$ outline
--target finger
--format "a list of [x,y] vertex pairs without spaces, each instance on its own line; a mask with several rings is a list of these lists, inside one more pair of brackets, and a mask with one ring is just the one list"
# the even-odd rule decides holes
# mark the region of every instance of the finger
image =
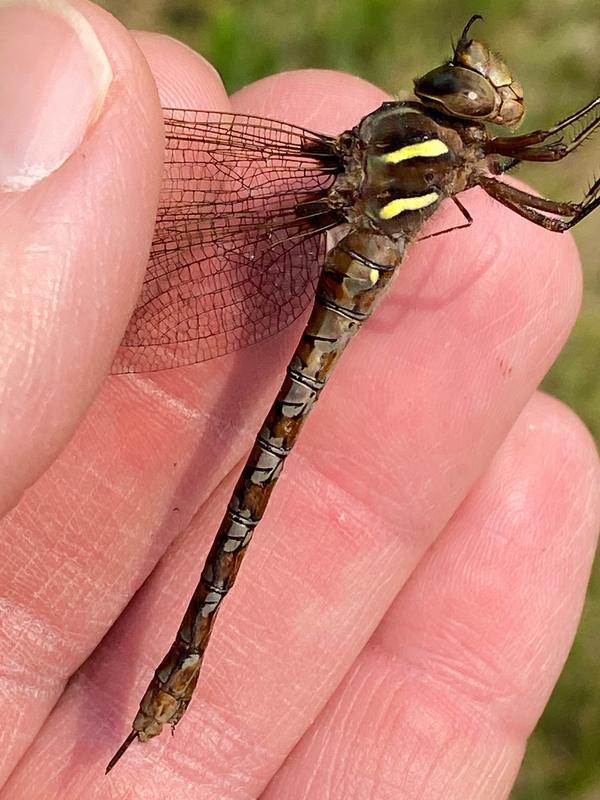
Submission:
[[159,105],[151,75],[135,45],[115,19],[86,2],[40,2],[24,4],[0,3],[0,50],[7,60],[0,83],[3,99],[3,122],[0,137],[0,212],[2,216],[0,263],[11,266],[0,272],[2,347],[0,374],[2,413],[0,417],[0,515],[10,508],[58,455],[96,394],[134,304],[146,263],[159,187],[162,129]]
[[[161,394],[146,383],[119,378],[109,382],[67,449],[0,525],[0,584],[3,588],[3,625],[0,634],[0,671],[9,677],[3,684],[5,730],[12,732],[2,751],[1,776],[8,774],[39,728],[73,671],[85,660],[165,548],[160,536],[148,537],[148,529],[157,530],[164,508],[173,509],[173,489],[182,474],[174,474],[172,462],[192,451],[194,428],[202,413],[186,415],[183,403],[153,404],[153,395]],[[105,12],[85,4],[80,7],[109,55],[115,74],[114,98],[109,94],[110,108],[99,118],[84,165],[91,161],[100,175],[98,207],[88,211],[93,220],[76,215],[65,242],[54,241],[55,248],[77,243],[77,254],[89,260],[77,266],[90,280],[101,325],[121,325],[120,331],[109,333],[114,351],[126,320],[122,303],[133,305],[141,267],[145,266],[151,223],[142,231],[141,214],[154,215],[155,192],[148,187],[157,179],[163,159],[160,131],[153,133],[150,124],[161,125],[161,115],[153,123],[156,90],[138,48],[124,29]],[[184,47],[175,47],[197,65],[193,87],[200,99],[219,103],[225,94],[212,68]],[[96,173],[88,175],[86,165],[83,176],[73,179],[79,192],[95,187]],[[71,190],[66,184],[62,195],[51,193],[53,214]],[[42,182],[60,180],[71,160]],[[67,292],[76,291],[77,275],[64,282]],[[66,252],[66,267],[75,269],[74,253]],[[119,242],[125,253],[117,255],[113,245]],[[106,290],[99,294],[98,285],[105,279]],[[66,392],[73,391],[73,381],[69,379]],[[79,309],[73,318],[83,324]],[[100,370],[107,371],[106,354]],[[166,527],[162,536],[174,535]],[[153,162],[143,167],[142,159]]]
[[407,797],[461,799],[475,797],[496,800],[507,797],[518,772],[526,742],[543,709],[570,649],[583,603],[600,521],[600,468],[591,436],[569,411],[550,398],[539,394],[530,402],[491,465],[409,581],[307,735],[302,738],[264,794],[263,798],[390,798]]
[[[297,455],[290,460],[228,607],[227,627],[221,621],[202,680],[204,702],[195,701],[185,718],[188,734],[173,748],[167,739],[131,750],[114,780],[151,782],[156,789],[189,791],[201,770],[201,784],[212,794],[234,789],[223,774],[223,756],[209,742],[228,742],[241,774],[251,777],[250,793],[262,786],[335,687],[402,584],[491,457],[563,341],[576,312],[579,290],[576,254],[569,239],[522,227],[527,223],[483,201],[472,232],[418,245],[377,316],[352,346],[304,432]],[[99,758],[95,745],[107,702],[133,706],[174,632],[173,610],[184,605],[219,515],[208,508],[165,559],[132,606],[115,635],[67,693],[31,753],[31,770],[76,746],[66,773],[44,784],[49,798],[68,782],[75,796],[85,781],[87,796],[105,796],[107,782],[90,783],[89,763]],[[257,90],[271,95],[271,117],[277,117],[276,97],[286,111],[302,76],[298,73],[261,83]],[[326,110],[336,109],[348,76],[331,77],[328,96],[319,99],[312,83],[312,102],[324,110],[323,129],[327,130]],[[243,376],[232,371],[228,377],[232,396],[219,402],[233,410],[245,395]],[[193,391],[174,373],[161,379],[169,390],[165,406]],[[204,445],[214,474],[214,432],[208,432]],[[26,784],[26,763],[10,789]],[[195,371],[210,383],[214,364]],[[268,352],[254,347],[248,357],[256,370],[256,354]],[[223,508],[229,483],[215,498]],[[160,759],[155,770],[149,771],[148,759]],[[357,379],[368,368],[369,380]]]

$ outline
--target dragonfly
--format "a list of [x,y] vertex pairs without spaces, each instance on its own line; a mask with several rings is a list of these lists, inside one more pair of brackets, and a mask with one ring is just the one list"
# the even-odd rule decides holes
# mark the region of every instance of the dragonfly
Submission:
[[[525,108],[522,88],[500,56],[469,35],[472,25],[482,17],[474,14],[464,28],[449,60],[415,80],[413,99],[386,102],[335,138],[284,123],[248,115],[165,108],[166,151],[164,181],[149,262],[140,297],[113,364],[113,373],[150,372],[201,362],[255,344],[288,326],[313,303],[312,310],[277,395],[263,423],[234,490],[173,643],[152,677],[129,733],[108,764],[108,773],[134,741],[146,742],[180,721],[193,695],[219,608],[234,583],[255,529],[265,513],[273,489],[306,419],[349,342],[369,317],[398,270],[408,246],[422,236],[423,227],[445,199],[452,200],[464,218],[462,224],[430,235],[470,226],[474,219],[456,195],[474,186],[534,224],[558,233],[571,229],[600,205],[600,178],[594,181],[580,202],[560,202],[536,196],[499,179],[522,162],[559,162],[580,147],[600,126],[600,96],[550,128],[519,135],[492,135],[487,126],[491,123],[513,131],[522,120]],[[338,242],[327,250],[328,232],[340,229]]]

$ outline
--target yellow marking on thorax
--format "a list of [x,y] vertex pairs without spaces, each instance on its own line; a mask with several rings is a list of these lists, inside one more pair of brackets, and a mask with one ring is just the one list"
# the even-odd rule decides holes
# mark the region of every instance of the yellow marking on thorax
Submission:
[[376,268],[372,268],[369,273],[369,279],[372,284],[378,283],[377,282],[379,278],[379,272]]
[[396,164],[402,161],[420,157],[437,157],[445,154],[449,152],[449,148],[444,142],[438,139],[429,140],[402,147],[397,150],[384,154],[380,157],[385,163],[392,164]]
[[438,200],[439,194],[433,191],[427,194],[419,196],[411,196],[404,198],[398,198],[391,201],[382,207],[379,212],[380,219],[385,220],[389,220],[406,211],[420,210],[434,203]]

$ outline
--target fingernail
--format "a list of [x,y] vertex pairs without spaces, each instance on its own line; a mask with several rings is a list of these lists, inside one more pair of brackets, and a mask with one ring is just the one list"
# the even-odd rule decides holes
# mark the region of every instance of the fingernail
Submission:
[[90,124],[97,119],[112,79],[110,63],[92,27],[85,17],[65,0],[0,0],[0,191],[25,191],[60,167],[80,144]]

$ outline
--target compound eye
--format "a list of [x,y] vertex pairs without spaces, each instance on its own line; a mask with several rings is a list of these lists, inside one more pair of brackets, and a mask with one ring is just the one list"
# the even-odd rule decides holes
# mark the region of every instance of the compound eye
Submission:
[[495,111],[497,103],[497,96],[495,90],[485,78],[469,69],[452,65],[444,65],[433,70],[415,81],[415,93],[424,104],[440,108],[448,114],[461,118],[476,119],[487,118]]

